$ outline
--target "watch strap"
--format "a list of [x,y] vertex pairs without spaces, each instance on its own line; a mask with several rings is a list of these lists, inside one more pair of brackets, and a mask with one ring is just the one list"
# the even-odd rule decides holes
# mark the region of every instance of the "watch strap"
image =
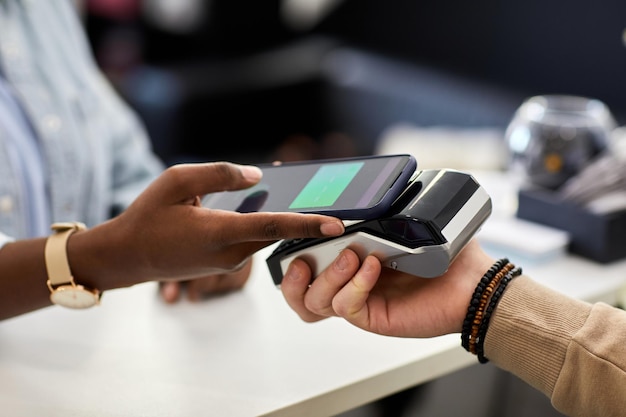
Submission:
[[79,230],[85,230],[87,226],[78,222],[72,222],[70,223],[56,223],[51,226],[54,233],[48,237],[45,247],[45,260],[48,276],[48,280],[49,286],[54,287],[63,284],[73,283],[73,279],[69,264],[67,253],[67,242],[70,236],[75,232]]

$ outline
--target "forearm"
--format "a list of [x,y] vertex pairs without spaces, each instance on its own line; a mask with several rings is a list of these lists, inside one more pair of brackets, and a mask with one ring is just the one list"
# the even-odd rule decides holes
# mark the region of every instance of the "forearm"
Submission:
[[493,314],[485,340],[485,354],[494,364],[512,372],[550,397],[562,366],[568,346],[573,336],[583,325],[591,309],[590,305],[564,296],[533,281],[527,277],[521,276],[511,282]]
[[551,398],[553,405],[560,411],[573,416],[615,415],[616,410],[626,410],[626,397],[623,392],[626,382],[626,313],[603,304],[593,305],[557,293],[525,277],[519,277],[510,284],[493,315],[485,340],[485,354],[494,364],[516,375]]
[[[0,251],[0,320],[26,313],[51,305],[50,294],[47,284],[48,277],[44,254],[46,238],[13,241],[6,244]],[[130,271],[139,269],[137,265],[130,265],[131,259],[137,260],[136,256],[126,256],[131,249],[121,250],[124,246],[121,242],[117,244],[108,223],[88,231],[75,232],[69,239],[67,245],[68,260],[72,274],[76,282],[89,288],[95,288],[101,291],[132,285],[138,282]]]
[[25,240],[8,243],[0,251],[0,308],[0,319],[5,319],[32,311],[50,305],[49,291],[46,285],[47,277],[44,256],[45,238]]
[[599,304],[594,305],[584,326],[575,335],[568,349],[566,359],[552,395],[552,402],[556,408],[571,416],[590,417],[623,416],[626,409],[626,312],[599,302]]

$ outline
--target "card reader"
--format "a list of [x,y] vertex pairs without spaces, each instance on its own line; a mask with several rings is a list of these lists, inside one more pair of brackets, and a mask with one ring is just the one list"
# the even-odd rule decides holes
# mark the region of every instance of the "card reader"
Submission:
[[427,278],[437,277],[446,272],[451,262],[476,233],[491,213],[492,207],[490,196],[470,174],[449,169],[418,170],[402,194],[397,198],[385,215],[373,220],[347,222],[343,236],[328,238],[289,239],[282,241],[266,261],[274,283],[279,286],[290,262],[299,257],[309,264],[315,276],[329,266],[344,248],[352,248],[362,259],[371,254],[380,259],[383,266],[417,276]]

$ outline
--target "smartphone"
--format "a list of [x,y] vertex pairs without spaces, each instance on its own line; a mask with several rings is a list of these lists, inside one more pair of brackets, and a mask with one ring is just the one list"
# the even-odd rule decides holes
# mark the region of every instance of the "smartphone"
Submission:
[[383,215],[392,203],[405,189],[417,166],[415,158],[410,155],[383,155],[365,157],[319,160],[285,163],[278,165],[259,165],[263,172],[263,177],[259,184],[247,189],[221,192],[207,195],[202,201],[202,205],[209,208],[243,212],[290,212],[326,214],[345,220],[368,220]]

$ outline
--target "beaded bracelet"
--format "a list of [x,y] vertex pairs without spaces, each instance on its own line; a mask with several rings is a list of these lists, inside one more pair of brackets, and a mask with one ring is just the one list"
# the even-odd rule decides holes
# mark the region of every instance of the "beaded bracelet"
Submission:
[[485,363],[489,361],[484,355],[484,342],[486,334],[492,314],[496,307],[504,291],[511,280],[522,274],[522,269],[518,267],[507,272],[506,276],[502,280],[500,284],[492,296],[486,310],[477,336],[476,345],[476,354],[480,363]]
[[487,305],[492,296],[494,291],[498,286],[502,280],[514,267],[511,263],[507,263],[493,278],[484,291],[481,297],[477,311],[475,313],[471,329],[469,348],[470,353],[476,354],[476,343],[483,318]]
[[475,315],[479,307],[481,297],[487,286],[498,272],[510,261],[506,258],[502,258],[495,262],[483,276],[479,282],[472,296],[466,317],[463,323],[461,336],[462,342],[462,346],[469,351],[470,347],[470,342],[471,330]]
[[502,258],[495,262],[492,266],[479,281],[471,299],[467,314],[463,323],[461,336],[462,342],[462,346],[471,353],[477,355],[480,363],[485,363],[489,360],[484,357],[484,341],[491,315],[507,285],[513,278],[521,274],[521,268],[517,268],[509,262],[507,258]]
[[471,299],[467,314],[463,324],[461,336],[462,342],[462,346],[469,351],[470,338],[470,334],[475,315],[479,307],[481,297],[485,289],[489,283],[508,261],[508,259],[504,258],[494,263],[481,279],[478,284]]

